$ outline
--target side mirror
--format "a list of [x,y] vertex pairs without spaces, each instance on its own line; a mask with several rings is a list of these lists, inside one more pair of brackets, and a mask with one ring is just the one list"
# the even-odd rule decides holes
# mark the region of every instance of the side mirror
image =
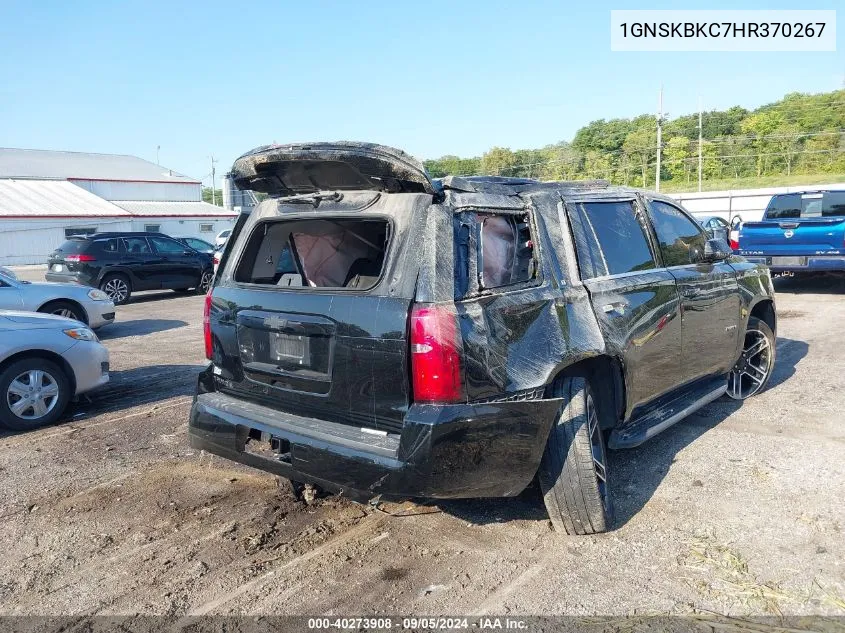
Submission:
[[725,240],[721,238],[710,238],[705,244],[703,261],[710,263],[724,260],[732,255],[732,250]]

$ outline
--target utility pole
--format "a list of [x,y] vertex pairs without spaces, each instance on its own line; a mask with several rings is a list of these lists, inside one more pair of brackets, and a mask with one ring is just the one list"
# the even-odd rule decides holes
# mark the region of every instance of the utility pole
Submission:
[[212,204],[216,205],[216,193],[215,189],[216,177],[216,168],[215,166],[217,161],[215,159],[212,154],[211,158],[211,173],[212,181],[211,185],[212,193]]
[[703,166],[702,159],[703,137],[702,114],[702,105],[701,98],[699,95],[699,116],[698,129],[699,133],[698,142],[698,191],[702,192],[702,182]]
[[657,123],[657,148],[656,171],[656,184],[655,189],[658,193],[660,190],[661,166],[662,142],[663,105],[663,86],[661,85],[659,96]]
[[156,154],[156,164],[160,166],[159,155],[160,149],[160,145],[157,145]]

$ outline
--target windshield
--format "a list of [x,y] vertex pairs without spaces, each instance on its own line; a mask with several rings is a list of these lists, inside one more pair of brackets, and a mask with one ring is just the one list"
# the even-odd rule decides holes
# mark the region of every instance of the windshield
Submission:
[[845,191],[831,191],[829,192],[801,193],[782,194],[773,196],[766,211],[766,219],[802,218],[833,217],[845,216]]

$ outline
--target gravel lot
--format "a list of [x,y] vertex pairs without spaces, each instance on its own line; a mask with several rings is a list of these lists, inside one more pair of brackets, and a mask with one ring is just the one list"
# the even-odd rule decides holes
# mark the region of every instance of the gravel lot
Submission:
[[[553,533],[534,489],[513,500],[478,500],[425,505],[391,503],[379,511],[335,497],[305,506],[279,490],[273,477],[191,449],[186,440],[186,424],[195,377],[202,365],[201,297],[149,292],[118,310],[118,322],[100,332],[110,350],[113,372],[109,388],[72,407],[62,424],[30,433],[0,436],[0,614],[379,614],[602,614],[714,612],[730,614],[845,614],[845,395],[845,287],[822,282],[807,287],[788,280],[778,284],[779,331],[777,368],[769,390],[741,406],[720,399],[640,448],[612,454],[610,464],[617,515],[616,530],[598,537],[568,537]],[[39,269],[23,272],[36,279]]]

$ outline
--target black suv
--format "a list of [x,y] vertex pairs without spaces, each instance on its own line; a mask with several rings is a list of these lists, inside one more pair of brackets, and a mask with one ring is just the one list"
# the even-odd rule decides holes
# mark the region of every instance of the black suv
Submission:
[[741,400],[764,389],[774,366],[776,311],[768,269],[732,255],[724,241],[714,240],[674,201],[658,194],[594,182],[549,182],[493,177],[430,179],[420,164],[399,150],[359,142],[261,147],[235,161],[233,171],[237,186],[270,194],[251,214],[238,219],[206,303],[205,344],[210,364],[200,377],[188,424],[192,446],[301,482],[360,498],[450,498],[518,495],[537,475],[553,525],[570,533],[596,533],[610,528],[612,518],[605,449],[636,446],[723,394]]
[[129,302],[132,292],[160,289],[188,290],[194,288],[199,292],[206,293],[213,277],[212,257],[160,233],[131,232],[119,233],[94,233],[71,238],[58,247],[48,258],[47,281],[79,283],[99,288],[107,293],[117,305]]

